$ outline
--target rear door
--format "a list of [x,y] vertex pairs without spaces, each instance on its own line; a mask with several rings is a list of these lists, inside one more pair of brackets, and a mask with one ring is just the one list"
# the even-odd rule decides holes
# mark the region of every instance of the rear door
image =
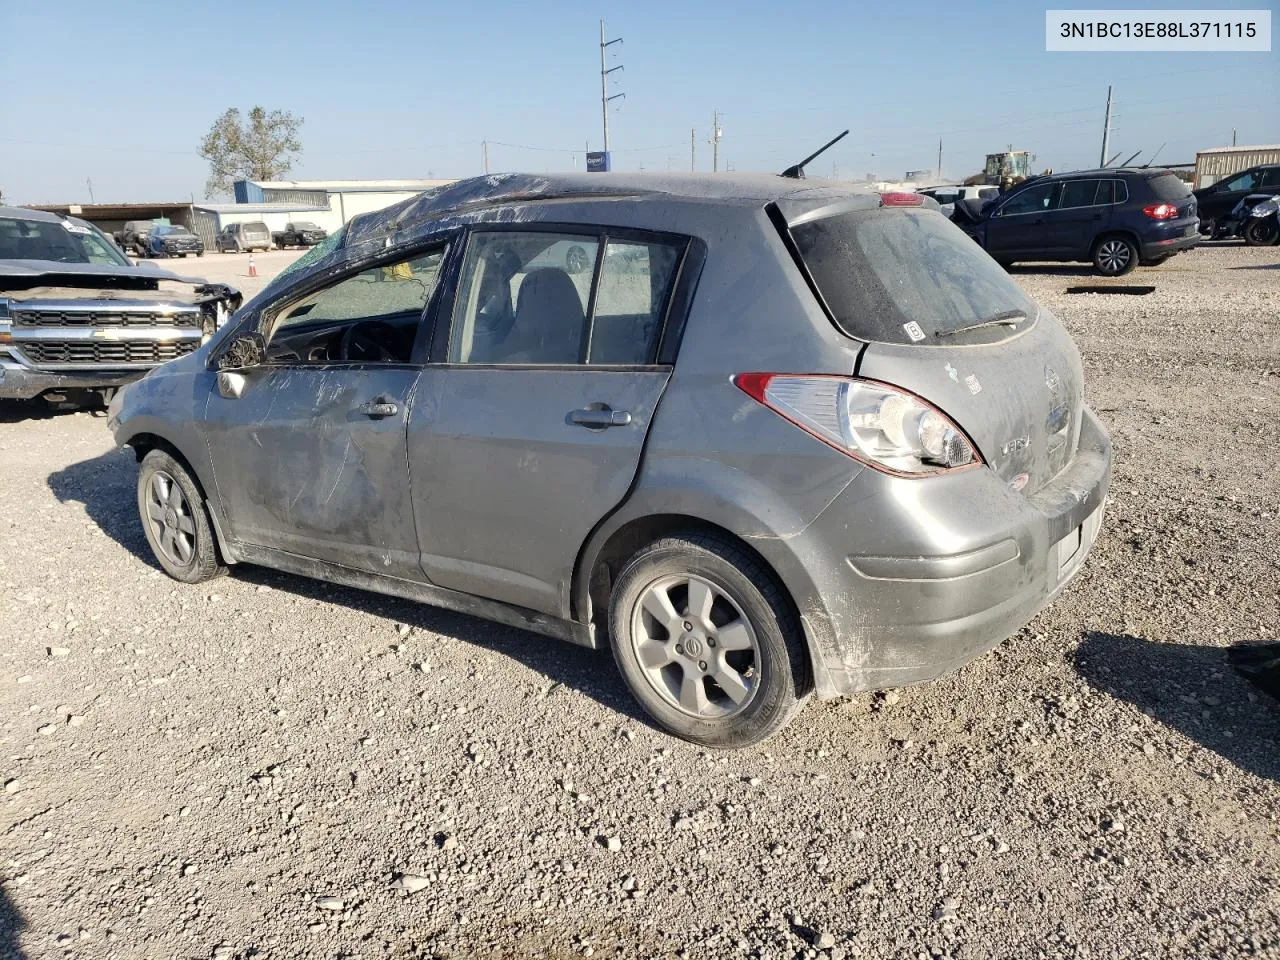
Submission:
[[1052,255],[1050,243],[1045,231],[1046,217],[1054,206],[1060,185],[1054,182],[1029,186],[1008,197],[986,222],[984,247],[997,261],[1031,260]]
[[683,238],[564,228],[477,229],[469,239],[447,320],[443,312],[408,428],[408,455],[422,568],[431,583],[555,615],[568,613],[568,589],[577,553],[594,526],[625,498],[638,468],[645,437],[670,374],[673,347],[664,332],[673,329],[672,304],[683,300],[676,287],[689,279],[689,242]]

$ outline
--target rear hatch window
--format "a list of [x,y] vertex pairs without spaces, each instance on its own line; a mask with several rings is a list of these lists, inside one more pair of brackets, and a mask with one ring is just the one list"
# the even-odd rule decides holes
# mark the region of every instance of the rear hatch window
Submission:
[[1166,173],[1149,178],[1148,183],[1152,191],[1158,199],[1165,202],[1176,203],[1186,200],[1192,196],[1191,188],[1173,173]]
[[[849,336],[866,341],[905,344],[937,342],[938,337],[956,334],[961,328],[1021,312],[1028,320],[1035,317],[1035,304],[977,244],[937,212],[923,209],[881,209],[851,211],[797,224],[790,231],[805,267],[839,327]],[[949,342],[990,342],[1007,336],[1007,327],[991,326],[953,336]]]

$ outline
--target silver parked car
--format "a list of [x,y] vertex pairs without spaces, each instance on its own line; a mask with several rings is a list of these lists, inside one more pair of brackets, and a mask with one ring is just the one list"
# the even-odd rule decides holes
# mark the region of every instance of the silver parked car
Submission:
[[256,250],[270,250],[272,243],[272,235],[265,223],[258,221],[229,223],[215,236],[215,247],[219,253],[233,253],[252,252]]
[[783,726],[811,690],[825,698],[922,681],[962,665],[1018,630],[1079,571],[1100,527],[1111,462],[1108,435],[1084,402],[1080,356],[1060,322],[1028,298],[985,253],[918,194],[862,194],[832,185],[766,176],[588,175],[491,177],[458,182],[355,220],[289,267],[201,349],[129,387],[112,403],[109,426],[139,457],[138,510],[158,563],[175,579],[199,583],[238,563],[253,563],[461,610],[592,647],[608,645],[630,689],[658,724],[686,739],[719,747],[753,743]]

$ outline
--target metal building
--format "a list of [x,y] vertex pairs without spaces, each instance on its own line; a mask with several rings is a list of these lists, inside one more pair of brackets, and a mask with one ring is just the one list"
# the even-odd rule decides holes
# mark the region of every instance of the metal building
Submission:
[[1211,185],[1224,177],[1252,167],[1264,164],[1280,164],[1280,145],[1264,145],[1260,146],[1226,146],[1197,151],[1193,184],[1194,190]]

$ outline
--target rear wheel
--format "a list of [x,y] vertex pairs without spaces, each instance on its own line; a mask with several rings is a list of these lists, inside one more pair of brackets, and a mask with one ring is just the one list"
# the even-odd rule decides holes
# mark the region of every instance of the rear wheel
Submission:
[[197,583],[209,580],[226,572],[226,567],[219,562],[216,544],[206,510],[204,497],[184,466],[164,450],[152,450],[143,459],[139,472],[137,495],[140,516],[146,537],[156,559],[168,575],[182,582]]
[[1137,265],[1139,256],[1136,245],[1126,237],[1115,235],[1101,238],[1095,246],[1093,260],[1096,272],[1104,276],[1120,276],[1128,273]]
[[716,747],[739,747],[758,742],[785,726],[809,690],[810,680],[798,622],[778,584],[760,562],[730,542],[714,536],[692,534],[662,539],[640,550],[626,564],[615,583],[610,604],[610,630],[613,655],[628,686],[647,713],[667,731],[693,742]]

